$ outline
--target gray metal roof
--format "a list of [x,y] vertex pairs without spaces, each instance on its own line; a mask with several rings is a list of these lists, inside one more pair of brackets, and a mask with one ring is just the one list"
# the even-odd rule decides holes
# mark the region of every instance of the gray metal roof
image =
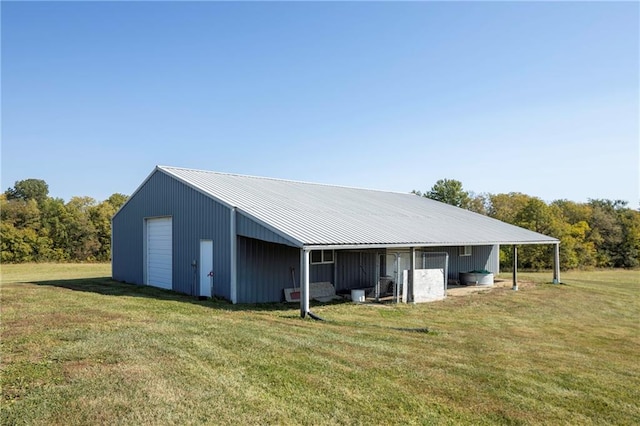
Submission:
[[442,246],[504,244],[547,244],[558,243],[557,239],[502,222],[489,217],[412,194],[382,191],[231,174],[164,166],[158,166],[155,170],[160,170],[199,191],[231,207],[300,246],[380,247],[387,246]]

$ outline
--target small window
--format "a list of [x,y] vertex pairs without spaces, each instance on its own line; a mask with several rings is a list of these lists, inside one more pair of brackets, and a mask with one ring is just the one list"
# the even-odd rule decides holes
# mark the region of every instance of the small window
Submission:
[[459,256],[471,256],[472,254],[472,246],[463,246],[459,247]]
[[334,263],[334,254],[333,250],[315,250],[311,252],[311,263],[313,264]]
[[323,252],[323,263],[333,263],[334,261],[334,254],[333,250],[326,250],[324,251]]

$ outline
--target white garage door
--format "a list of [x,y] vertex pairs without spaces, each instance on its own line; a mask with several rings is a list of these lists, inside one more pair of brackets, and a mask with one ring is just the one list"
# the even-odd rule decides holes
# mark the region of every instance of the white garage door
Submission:
[[172,289],[172,221],[171,217],[166,217],[162,218],[146,219],[146,228],[147,266],[146,264],[147,277],[146,284],[166,289]]

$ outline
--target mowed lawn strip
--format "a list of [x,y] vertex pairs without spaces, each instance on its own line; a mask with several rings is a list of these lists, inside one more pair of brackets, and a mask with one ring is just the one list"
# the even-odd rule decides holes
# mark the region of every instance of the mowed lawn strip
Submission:
[[532,282],[516,292],[503,288],[427,304],[379,306],[344,304],[312,305],[313,311],[328,321],[301,320],[297,305],[276,304],[234,306],[222,301],[198,301],[194,298],[148,287],[128,285],[109,280],[110,265],[2,265],[2,424],[266,424],[640,424],[639,310],[639,271],[596,271],[563,273],[563,285],[546,284],[551,274],[519,274],[522,279]]

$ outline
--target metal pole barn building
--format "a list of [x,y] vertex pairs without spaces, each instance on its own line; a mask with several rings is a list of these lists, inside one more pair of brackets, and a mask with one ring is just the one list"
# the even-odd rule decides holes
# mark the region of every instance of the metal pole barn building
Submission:
[[[554,282],[559,282],[558,248],[559,240],[456,207],[411,194],[354,188],[163,166],[157,166],[112,218],[112,278],[123,282],[155,286],[197,296],[216,296],[238,303],[278,302],[284,300],[283,290],[297,285],[301,292],[300,304],[303,317],[309,310],[309,285],[318,282],[330,282],[339,291],[375,286],[383,275],[397,273],[391,278],[399,282],[404,280],[399,271],[412,270],[433,261],[431,254],[439,253],[447,258],[445,280],[456,280],[460,272],[483,270],[499,273],[499,245],[554,244]],[[409,289],[414,278],[411,273],[404,286]]]

